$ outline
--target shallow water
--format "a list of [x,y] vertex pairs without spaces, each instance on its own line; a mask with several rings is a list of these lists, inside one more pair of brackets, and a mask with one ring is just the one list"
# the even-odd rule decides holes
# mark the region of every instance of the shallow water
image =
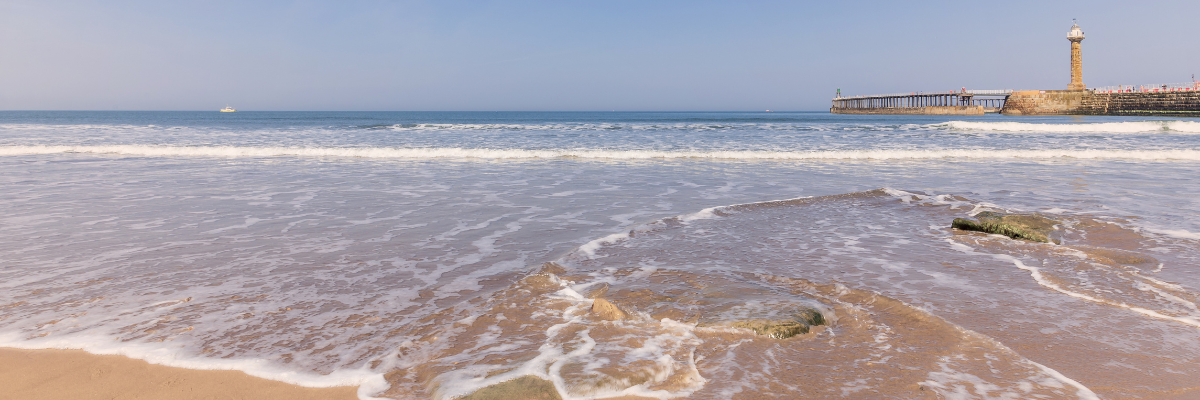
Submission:
[[[790,398],[801,392],[818,398],[1186,398],[1197,393],[1200,328],[1195,267],[1200,256],[1199,139],[1196,121],[1125,118],[938,118],[739,113],[238,113],[231,118],[213,113],[60,113],[0,112],[0,310],[0,346],[81,348],[193,368],[230,368],[310,386],[360,385],[362,397],[450,398],[527,374],[550,380],[563,397]],[[949,229],[950,220],[984,211],[1038,213],[1058,221],[1059,246]],[[792,339],[774,339],[729,326],[734,320],[784,318],[803,309],[819,309],[828,322]],[[629,317],[611,322],[589,312],[594,296],[615,303]]]

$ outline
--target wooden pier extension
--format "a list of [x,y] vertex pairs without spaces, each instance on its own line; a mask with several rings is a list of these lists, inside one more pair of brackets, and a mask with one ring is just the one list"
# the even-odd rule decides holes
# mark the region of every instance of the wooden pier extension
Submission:
[[1012,91],[1006,90],[973,90],[967,91],[930,92],[843,97],[834,98],[830,112],[837,114],[894,114],[917,115],[982,115],[986,113],[999,113],[1003,108],[1005,102]]

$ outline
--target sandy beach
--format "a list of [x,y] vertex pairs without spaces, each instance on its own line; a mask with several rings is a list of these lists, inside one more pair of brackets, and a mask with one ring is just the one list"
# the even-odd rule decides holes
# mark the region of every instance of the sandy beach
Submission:
[[0,348],[0,388],[0,399],[38,400],[43,399],[238,399],[284,400],[317,399],[357,399],[355,387],[309,388],[253,377],[238,371],[194,370],[153,365],[144,361],[113,355],[93,355],[80,350],[32,350]]

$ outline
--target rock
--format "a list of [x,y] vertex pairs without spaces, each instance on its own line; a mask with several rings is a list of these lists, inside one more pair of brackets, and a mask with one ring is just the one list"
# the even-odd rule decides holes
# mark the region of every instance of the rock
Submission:
[[740,321],[729,324],[729,326],[753,330],[757,334],[777,339],[784,339],[809,332],[810,327],[797,321],[780,321],[758,320],[752,320],[750,321]]
[[542,265],[542,272],[551,274],[560,275],[566,273],[566,269],[561,265],[554,262],[547,262]]
[[591,308],[591,312],[605,320],[614,321],[623,319],[628,316],[614,304],[604,299],[597,298],[595,299]]
[[552,382],[532,376],[524,376],[518,378],[483,388],[468,395],[458,398],[460,400],[514,400],[518,399],[525,400],[562,400]]
[[796,314],[793,320],[764,320],[760,319],[756,320],[740,321],[729,323],[729,326],[753,330],[755,333],[777,339],[786,339],[794,336],[808,333],[812,326],[825,325],[826,321],[821,313],[814,309],[806,309]]
[[803,311],[797,315],[797,318],[802,321],[811,326],[824,325],[827,323],[824,317],[818,310],[814,309],[809,309]]
[[962,218],[953,219],[952,227],[958,229],[1004,235],[1016,239],[1047,243],[1051,242],[1059,243],[1058,239],[1053,239],[1049,236],[1057,222],[1040,216],[1030,215],[1005,214],[992,212],[980,212],[976,217],[975,221]]

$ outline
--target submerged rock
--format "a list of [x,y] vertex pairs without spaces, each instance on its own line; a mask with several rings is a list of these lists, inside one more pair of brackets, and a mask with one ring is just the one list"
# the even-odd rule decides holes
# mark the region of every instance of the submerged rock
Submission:
[[794,318],[789,320],[769,320],[759,319],[744,321],[738,321],[726,324],[729,326],[753,330],[757,334],[777,339],[786,339],[794,336],[808,333],[813,326],[824,325],[826,322],[823,315],[818,311],[814,309],[806,309],[796,314]]
[[1004,235],[1016,239],[1047,243],[1059,243],[1059,240],[1049,237],[1058,221],[1035,215],[1006,214],[993,212],[981,212],[975,216],[976,220],[957,218],[953,220],[952,227],[958,229]]
[[507,381],[486,387],[457,399],[462,400],[512,400],[516,399],[543,400],[562,400],[552,382],[532,376],[524,376],[519,378]]

